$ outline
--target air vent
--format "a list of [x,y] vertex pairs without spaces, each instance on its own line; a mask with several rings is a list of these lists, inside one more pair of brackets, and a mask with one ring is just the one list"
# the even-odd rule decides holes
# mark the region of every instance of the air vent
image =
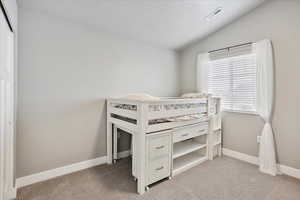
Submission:
[[205,17],[205,18],[207,21],[211,21],[213,19],[222,12],[223,8],[222,10],[222,7],[219,7],[215,9],[215,10]]

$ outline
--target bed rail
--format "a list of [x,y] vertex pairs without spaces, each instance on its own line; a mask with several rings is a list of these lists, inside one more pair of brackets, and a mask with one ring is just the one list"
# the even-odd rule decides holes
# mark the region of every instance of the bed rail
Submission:
[[[164,99],[152,101],[142,101],[123,99],[107,99],[109,120],[113,123],[117,125],[128,129],[132,131],[137,131],[138,127],[138,124],[144,123],[147,130],[146,132],[151,132],[178,127],[200,122],[207,119],[208,113],[208,99],[207,97],[199,99],[179,99],[175,98],[171,99]],[[192,115],[199,115],[200,117],[196,119],[177,121],[172,120],[172,119],[183,116],[189,116]],[[140,107],[146,108],[146,112],[141,113]],[[143,115],[143,121],[139,121],[142,119],[139,116]],[[162,122],[162,119],[169,119],[167,120]]]
[[135,119],[136,121],[137,117],[137,112],[135,111],[122,109],[113,107],[111,107],[110,110],[111,113],[117,115],[133,119]]

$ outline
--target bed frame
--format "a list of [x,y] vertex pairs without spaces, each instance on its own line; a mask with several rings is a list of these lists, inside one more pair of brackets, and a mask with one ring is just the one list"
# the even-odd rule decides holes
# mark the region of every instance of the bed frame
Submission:
[[[137,190],[139,194],[144,193],[146,184],[144,176],[145,172],[145,162],[146,164],[145,155],[146,135],[160,131],[191,125],[210,120],[211,116],[215,111],[215,106],[212,106],[213,98],[209,96],[208,97],[193,99],[171,98],[165,98],[153,101],[145,101],[122,99],[117,99],[113,98],[107,99],[107,163],[111,164],[117,157],[117,148],[114,142],[117,141],[117,129],[121,129],[132,135],[133,167],[133,171],[132,169],[133,176],[137,178]],[[189,120],[175,120],[179,117],[184,116],[189,116],[192,115],[202,115],[198,118]],[[175,119],[161,122],[159,119]]]

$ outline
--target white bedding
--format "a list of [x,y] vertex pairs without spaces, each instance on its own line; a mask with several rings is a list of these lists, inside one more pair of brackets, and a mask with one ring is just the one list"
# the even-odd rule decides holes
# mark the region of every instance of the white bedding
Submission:
[[210,94],[202,93],[186,93],[184,94],[180,97],[185,98],[199,98],[208,97],[209,95]]
[[[154,104],[149,106],[149,110],[152,111],[170,110],[185,109],[201,107],[203,105],[200,103],[189,103],[185,104],[176,104],[158,105]],[[142,93],[137,93],[135,94],[130,94],[126,96],[123,97],[123,99],[133,100],[146,101],[157,101],[161,100],[161,98],[152,96],[148,94]],[[188,93],[181,96],[183,98],[200,98],[209,96],[207,94],[199,93]],[[124,104],[119,104],[114,106],[117,108],[136,111],[137,109],[136,105]]]
[[130,94],[124,97],[123,98],[131,100],[149,101],[161,100],[160,99],[159,97],[155,97],[148,94],[142,93],[137,93],[135,94]]

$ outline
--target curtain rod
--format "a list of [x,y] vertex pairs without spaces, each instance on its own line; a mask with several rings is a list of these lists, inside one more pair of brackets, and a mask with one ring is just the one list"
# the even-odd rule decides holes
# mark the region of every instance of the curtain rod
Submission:
[[247,42],[249,43],[245,43],[236,45],[230,46],[223,48],[218,49],[209,51],[208,53],[210,53],[222,50],[230,49],[231,48],[243,46],[252,44],[254,42]]
[[4,16],[6,20],[11,31],[12,32],[14,32],[11,24],[7,14],[5,10],[4,6],[2,2],[2,0],[0,0],[0,6]]

